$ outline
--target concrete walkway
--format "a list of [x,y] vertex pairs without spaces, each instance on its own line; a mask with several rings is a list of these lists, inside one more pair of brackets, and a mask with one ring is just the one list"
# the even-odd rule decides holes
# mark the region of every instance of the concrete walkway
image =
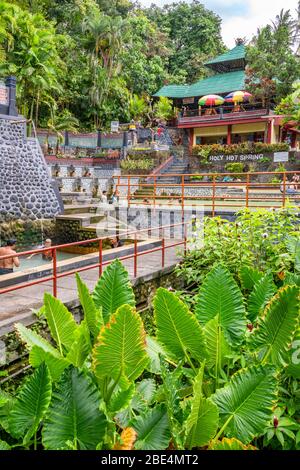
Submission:
[[[16,291],[0,295],[0,336],[12,330],[12,324],[21,320],[24,324],[32,324],[32,309],[37,309],[41,307],[43,303],[43,296],[45,292],[52,293],[52,281],[48,281],[37,285],[16,290]],[[139,254],[137,261],[137,278],[144,278],[162,269],[162,256],[161,251],[144,255]],[[58,279],[57,297],[65,303],[69,303],[78,299],[75,276],[74,274]],[[165,268],[170,267],[175,265],[181,258],[183,246],[168,248],[165,253]],[[79,274],[91,291],[93,289],[98,280],[98,268],[94,268],[83,272]],[[133,258],[122,261],[128,271],[131,279],[133,280],[134,265]],[[169,239],[166,243],[166,247],[179,241]]]

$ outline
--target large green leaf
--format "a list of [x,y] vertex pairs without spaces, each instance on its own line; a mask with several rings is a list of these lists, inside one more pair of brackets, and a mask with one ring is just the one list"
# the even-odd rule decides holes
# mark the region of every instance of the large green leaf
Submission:
[[277,381],[275,375],[275,369],[269,365],[264,366],[255,366],[238,372],[232,377],[230,382],[223,388],[219,389],[211,397],[218,407],[222,427],[221,429],[227,437],[234,437],[246,444],[250,443],[254,438],[262,435],[272,416],[272,409],[274,405],[276,397],[276,387]]
[[39,335],[22,324],[18,322],[15,326],[16,330],[22,341],[25,342],[29,350],[30,350],[29,359],[30,364],[34,367],[39,367],[42,362],[46,363],[48,367],[53,381],[56,381],[60,376],[63,371],[70,363],[60,354],[58,350],[53,347],[52,345]]
[[288,365],[285,371],[286,375],[298,379],[300,379],[300,330],[299,327],[293,339],[290,351],[289,352]]
[[299,274],[291,273],[286,273],[286,275],[284,279],[284,285],[297,285],[299,288],[300,286],[300,276]]
[[189,358],[189,354],[200,362],[207,356],[204,333],[195,316],[191,313],[186,305],[173,293],[163,288],[159,288],[154,299],[154,312],[157,329],[157,339],[173,357],[175,361]]
[[256,283],[263,277],[263,273],[253,268],[247,266],[243,266],[239,272],[239,276],[243,290],[252,291],[253,288]]
[[224,333],[225,338],[229,345],[236,346],[240,344],[244,338],[246,329],[246,317],[242,294],[238,286],[227,268],[221,265],[217,265],[207,275],[200,289],[196,305],[195,313],[200,323],[204,325],[211,320],[217,317],[219,325]]
[[132,383],[129,388],[124,390],[120,389],[112,395],[112,396],[107,406],[109,412],[113,414],[119,412],[125,408],[127,408],[135,392],[135,387],[134,383]]
[[18,393],[17,398],[11,411],[9,417],[9,428],[12,435],[17,438],[24,437],[25,441],[29,440],[36,431],[48,408],[51,399],[52,389],[51,379],[49,371],[44,362],[35,371],[24,383]]
[[248,301],[248,309],[247,316],[252,323],[254,323],[276,291],[276,287],[274,283],[272,274],[267,274],[259,280],[254,286],[253,290],[250,295]]
[[230,354],[230,348],[224,337],[224,333],[221,328],[217,317],[208,322],[204,327],[204,331],[206,340],[208,354],[208,358],[206,362],[206,367],[210,368],[214,367],[216,377],[218,375],[221,368],[225,365],[226,361],[226,356]]
[[102,441],[105,434],[106,426],[106,419],[104,414],[99,410],[100,402],[100,398],[99,393],[96,387],[88,377],[83,373],[71,366],[64,372],[55,392],[49,408],[42,433],[43,443],[46,449],[52,450],[67,449],[69,448],[68,442],[71,442],[75,448],[83,450],[91,450],[96,449],[97,445]]
[[108,321],[111,314],[115,313],[118,308],[125,304],[135,306],[135,297],[129,279],[127,271],[119,260],[114,260],[105,270],[95,287],[93,294],[94,302],[97,308],[102,308],[103,319],[105,323]]
[[148,355],[150,359],[149,364],[147,368],[150,372],[156,374],[161,374],[160,357],[161,356],[165,358],[167,357],[167,353],[154,337],[146,336],[146,350]]
[[90,337],[89,330],[86,323],[86,320],[83,320],[75,332],[74,341],[68,353],[67,354],[66,359],[76,367],[82,367],[92,348],[91,343]]
[[29,354],[29,361],[32,366],[36,368],[40,366],[44,361],[47,366],[49,370],[51,377],[52,381],[55,382],[59,379],[62,373],[70,364],[68,360],[59,355],[58,350],[56,355],[54,355],[38,346],[33,346]]
[[64,349],[69,350],[73,344],[74,340],[75,333],[78,327],[75,321],[73,316],[62,302],[58,299],[47,293],[45,293],[44,298],[45,310],[45,314],[50,331],[53,338],[57,344],[59,350],[62,355],[64,350]]
[[7,451],[11,449],[11,446],[6,442],[2,440],[0,440],[0,451]]
[[232,439],[224,438],[220,441],[212,442],[212,444],[209,448],[209,450],[233,451],[248,450],[259,450],[253,446],[244,444],[237,439],[233,438]]
[[185,424],[186,434],[185,447],[189,449],[196,447],[200,447],[208,444],[211,439],[215,434],[217,430],[219,417],[218,408],[210,399],[203,397],[202,387],[204,368],[204,363],[198,373],[194,381],[193,392],[193,396],[191,400],[191,410]]
[[9,424],[9,416],[12,409],[15,403],[16,399],[12,396],[6,392],[2,390],[0,390],[0,395],[3,399],[2,404],[0,407],[0,429],[2,428],[8,433],[10,433]]
[[86,285],[81,279],[78,273],[76,273],[76,277],[78,293],[80,302],[83,309],[85,319],[92,336],[94,339],[97,337],[101,327],[103,324],[102,309],[96,307],[92,296],[89,291],[88,287]]
[[161,404],[154,407],[155,408],[150,409],[144,414],[139,416],[132,420],[130,424],[137,432],[137,439],[134,447],[138,450],[163,450],[167,448],[171,437],[168,422],[168,418],[165,405]]
[[300,238],[299,236],[295,237],[289,236],[290,237],[286,237],[285,242],[288,250],[291,255],[292,255],[294,263],[296,273],[300,273]]
[[257,351],[260,360],[271,362],[279,366],[285,364],[292,340],[297,329],[299,321],[299,288],[296,286],[286,286],[278,291],[278,292],[272,299],[266,308],[263,316],[259,321],[258,326],[253,332],[249,344],[252,349]]
[[98,378],[108,377],[112,379],[123,387],[128,388],[129,384],[140,376],[149,360],[146,353],[145,334],[142,321],[135,309],[128,305],[124,305],[117,310],[112,316],[109,323],[101,329],[97,342],[94,347],[93,352],[93,368]]

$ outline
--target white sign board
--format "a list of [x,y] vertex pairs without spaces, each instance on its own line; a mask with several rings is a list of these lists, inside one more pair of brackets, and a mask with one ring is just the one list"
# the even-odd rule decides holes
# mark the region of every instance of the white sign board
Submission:
[[0,82],[0,104],[3,105],[8,105],[8,91],[7,87],[4,84]]
[[274,155],[274,162],[288,162],[289,160],[289,153],[287,152],[275,152]]
[[119,121],[111,121],[111,132],[118,132],[119,130]]
[[190,104],[194,103],[194,97],[190,98],[183,98],[182,103],[185,104]]

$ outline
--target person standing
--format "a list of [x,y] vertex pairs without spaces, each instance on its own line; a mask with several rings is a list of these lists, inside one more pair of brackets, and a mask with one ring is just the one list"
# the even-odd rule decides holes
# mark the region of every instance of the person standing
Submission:
[[3,259],[0,259],[0,271],[0,275],[3,275],[8,274],[13,272],[14,267],[18,267],[20,266],[20,262],[18,257],[16,256],[17,254],[15,250],[16,248],[16,240],[14,239],[10,239],[6,241],[6,246],[0,248],[0,258],[3,256],[8,255],[12,255],[11,257]]

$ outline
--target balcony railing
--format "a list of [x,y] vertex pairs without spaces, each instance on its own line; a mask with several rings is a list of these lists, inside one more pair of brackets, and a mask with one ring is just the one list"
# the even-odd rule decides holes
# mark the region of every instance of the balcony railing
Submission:
[[208,108],[202,108],[200,112],[198,109],[187,109],[184,114],[185,115],[181,114],[178,118],[178,123],[181,124],[195,122],[204,122],[213,121],[228,120],[245,119],[253,117],[260,117],[268,114],[268,110],[265,108],[263,108],[261,103],[252,103],[250,104],[242,104],[235,106],[219,106]]

